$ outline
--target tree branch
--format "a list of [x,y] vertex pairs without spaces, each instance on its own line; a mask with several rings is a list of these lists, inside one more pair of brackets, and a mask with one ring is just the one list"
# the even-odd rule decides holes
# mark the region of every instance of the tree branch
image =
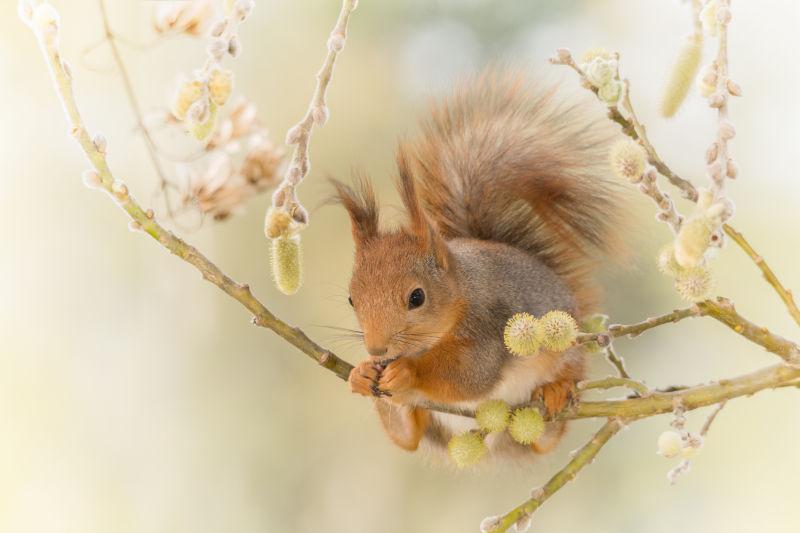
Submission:
[[352,366],[329,351],[316,344],[299,329],[291,326],[273,315],[252,293],[248,285],[235,282],[195,248],[162,227],[154,218],[151,210],[144,210],[129,193],[127,186],[112,175],[104,153],[95,146],[84,125],[75,100],[71,75],[61,58],[56,39],[45,39],[37,30],[37,36],[66,114],[72,128],[71,133],[81,147],[97,173],[99,187],[111,194],[136,225],[171,252],[196,268],[204,278],[238,301],[254,315],[253,323],[270,329],[291,344],[342,379],[347,380]]
[[530,516],[551,496],[569,482],[573,480],[581,469],[592,462],[604,445],[624,426],[624,421],[617,419],[609,419],[600,429],[572,458],[565,467],[559,471],[542,487],[533,492],[532,497],[500,518],[489,531],[493,533],[501,533],[506,531],[520,520]]
[[307,223],[307,214],[298,201],[296,194],[296,188],[310,171],[310,162],[308,154],[311,136],[315,125],[322,126],[327,121],[329,114],[326,102],[326,95],[337,57],[345,45],[349,18],[357,6],[358,0],[343,0],[340,12],[327,44],[328,50],[322,65],[316,76],[317,83],[307,110],[302,119],[287,132],[286,143],[296,147],[283,180],[277,188],[272,198],[272,207],[285,209],[296,221],[302,224]]
[[725,298],[719,297],[715,300],[706,300],[682,309],[677,309],[669,313],[655,317],[649,318],[641,322],[629,325],[611,325],[606,332],[580,334],[576,340],[579,345],[595,341],[601,346],[608,346],[611,339],[626,336],[635,337],[650,329],[663,325],[676,322],[689,317],[709,316],[721,322],[749,340],[778,355],[791,364],[800,364],[800,348],[793,342],[771,332],[767,329],[751,322],[736,312],[733,303]]
[[[625,90],[626,106],[631,114],[631,120],[622,115],[616,106],[608,107],[608,118],[619,125],[623,133],[629,137],[640,142],[647,152],[649,161],[661,175],[665,177],[676,187],[682,191],[685,198],[697,203],[698,195],[697,190],[691,182],[681,177],[676,173],[663,161],[647,138],[645,132],[645,128],[635,117],[634,109]],[[795,321],[800,325],[800,311],[794,302],[790,291],[786,290],[761,256],[754,251],[742,234],[726,223],[723,230],[742,248],[761,270],[767,280],[784,302]],[[565,65],[574,70],[585,81],[585,73],[575,62],[568,50],[564,49],[558,49],[558,58],[551,59],[551,63]],[[595,95],[598,90],[588,87]],[[640,137],[637,129],[643,133]]]
[[619,387],[625,387],[632,390],[641,396],[646,396],[650,393],[650,389],[643,383],[630,378],[610,376],[602,379],[587,381],[582,381],[577,384],[577,390],[602,389],[607,389]]
[[767,281],[774,289],[785,304],[790,314],[798,325],[800,325],[800,310],[794,301],[792,293],[784,287],[762,256],[756,252],[742,234],[726,223],[723,228],[727,235],[737,243],[752,260],[761,271],[764,277]]
[[724,379],[708,384],[691,387],[672,392],[651,391],[647,397],[604,401],[583,401],[566,409],[556,417],[560,420],[584,418],[617,416],[632,419],[652,416],[673,411],[675,401],[680,401],[687,411],[744,396],[748,396],[765,389],[787,386],[794,386],[795,382],[800,376],[800,369],[780,363],[729,379]]
[[164,194],[165,205],[169,216],[173,217],[172,207],[169,196],[169,189],[172,185],[167,178],[157,152],[155,143],[144,121],[142,109],[137,97],[128,71],[119,51],[116,40],[116,36],[112,30],[105,0],[98,0],[105,37],[111,51],[114,60],[120,73],[128,99],[139,129],[145,141],[145,145],[160,182],[160,187]]

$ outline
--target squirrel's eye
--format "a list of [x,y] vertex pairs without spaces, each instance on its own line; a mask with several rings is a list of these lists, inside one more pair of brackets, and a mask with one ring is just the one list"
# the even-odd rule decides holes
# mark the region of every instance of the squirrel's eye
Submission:
[[408,304],[408,309],[414,309],[420,307],[424,303],[425,299],[425,295],[424,291],[420,288],[415,288],[411,293],[409,297]]
[[354,307],[353,301],[351,296],[348,296],[348,301],[352,308],[353,307]]

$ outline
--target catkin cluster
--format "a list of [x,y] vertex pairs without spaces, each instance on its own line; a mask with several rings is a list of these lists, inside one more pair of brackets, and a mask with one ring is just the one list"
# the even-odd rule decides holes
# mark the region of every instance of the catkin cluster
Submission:
[[522,356],[532,356],[538,354],[541,348],[557,352],[561,352],[572,346],[576,339],[579,329],[575,319],[565,311],[555,310],[547,313],[538,319],[527,313],[517,313],[509,319],[504,330],[504,342],[508,350],[515,355]]
[[619,102],[624,90],[623,84],[619,78],[617,57],[601,47],[586,52],[583,56],[580,67],[584,74],[584,79],[596,92],[599,99],[609,106],[614,106]]
[[489,434],[507,431],[513,440],[524,445],[531,445],[541,437],[545,430],[545,420],[537,409],[530,407],[521,408],[513,410],[502,400],[489,400],[480,404],[476,411],[476,421],[479,429],[466,432],[452,437],[448,444],[448,451],[451,458],[458,468],[464,468],[475,465],[483,459],[489,450],[484,440]]
[[237,57],[241,49],[237,33],[239,24],[248,17],[254,6],[253,0],[237,0],[233,2],[225,2],[226,16],[212,26],[210,33],[212,40],[207,49],[207,59],[202,69],[195,73],[194,77],[181,83],[176,92],[171,108],[172,113],[176,119],[184,123],[188,132],[199,141],[204,142],[208,140],[216,125],[219,108],[227,102],[232,91],[233,81],[233,73],[222,67],[222,59],[227,55],[233,57]]

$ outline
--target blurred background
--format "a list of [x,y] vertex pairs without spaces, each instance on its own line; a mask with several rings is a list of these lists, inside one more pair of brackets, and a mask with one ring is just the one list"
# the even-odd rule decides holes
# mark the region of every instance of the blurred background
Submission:
[[[381,431],[369,401],[351,395],[345,385],[268,331],[252,326],[245,310],[143,234],[128,232],[124,215],[104,195],[86,190],[79,176],[88,165],[72,139],[35,40],[9,1],[0,4],[0,98],[6,118],[0,122],[0,228],[0,528],[3,532],[332,532],[477,531],[481,519],[513,508],[563,464],[600,421],[577,421],[560,449],[529,468],[495,472],[459,472],[395,448]],[[326,194],[325,174],[347,179],[354,168],[371,174],[386,203],[397,203],[389,181],[396,138],[413,132],[417,115],[456,78],[501,60],[562,83],[566,96],[585,97],[571,71],[545,63],[556,47],[568,47],[577,54],[596,45],[619,51],[638,111],[661,155],[679,174],[705,184],[703,154],[712,134],[713,116],[694,91],[676,119],[662,121],[655,112],[666,72],[690,26],[690,3],[673,0],[556,1],[414,0],[395,2],[361,0],[329,91],[330,121],[312,138],[312,171],[300,192],[305,206],[316,206]],[[718,418],[690,472],[669,487],[665,473],[677,463],[655,455],[657,436],[668,427],[668,415],[636,423],[605,447],[599,459],[534,515],[534,531],[595,532],[797,532],[800,521],[796,482],[800,473],[800,397],[795,390],[779,390],[732,402]],[[729,187],[738,208],[734,221],[790,288],[800,289],[797,219],[798,71],[795,45],[800,6],[791,1],[734,2],[730,50],[732,75],[746,94],[730,111],[739,134],[731,145],[741,177]],[[355,327],[346,298],[352,248],[346,216],[337,208],[315,209],[304,238],[306,281],[298,295],[285,297],[273,287],[262,223],[268,194],[249,199],[243,212],[223,222],[186,220],[176,230],[235,279],[248,282],[269,309],[353,363],[363,356],[358,346],[341,342],[327,326]],[[235,72],[235,92],[250,97],[276,145],[305,110],[339,4],[332,0],[260,0],[239,31],[243,53],[225,64]],[[79,103],[89,130],[106,135],[111,167],[142,202],[164,212],[156,197],[157,179],[106,46],[84,53],[104,35],[95,0],[53,0],[62,17],[62,51],[73,70]],[[655,386],[696,383],[736,375],[775,362],[775,358],[709,319],[695,319],[616,343],[632,374]],[[178,79],[202,64],[206,39],[181,35],[154,42],[152,10],[168,2],[111,2],[109,14],[136,90],[148,114],[168,107]],[[629,216],[635,260],[628,270],[612,269],[603,274],[611,320],[625,324],[684,305],[654,266],[654,253],[670,236],[646,199],[634,195],[635,210]],[[799,331],[758,271],[737,247],[728,246],[714,263],[718,292],[732,298],[746,317],[796,339]],[[689,414],[689,429],[699,430],[707,409]],[[600,358],[592,362],[592,376],[602,377],[611,371]],[[185,140],[160,137],[172,150],[185,150]],[[164,167],[177,180],[179,171],[167,159]]]

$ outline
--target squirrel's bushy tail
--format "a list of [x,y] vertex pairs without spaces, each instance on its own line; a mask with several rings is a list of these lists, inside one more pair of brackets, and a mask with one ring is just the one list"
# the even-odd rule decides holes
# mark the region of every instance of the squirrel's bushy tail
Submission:
[[425,213],[446,239],[464,237],[503,242],[534,254],[581,291],[587,290],[587,276],[594,259],[620,248],[618,215],[622,209],[619,188],[604,177],[608,174],[607,151],[608,131],[581,106],[558,99],[555,87],[536,87],[522,75],[490,71],[461,85],[449,98],[434,106],[431,117],[423,123],[421,136],[413,143],[401,147],[413,162],[415,187]]

